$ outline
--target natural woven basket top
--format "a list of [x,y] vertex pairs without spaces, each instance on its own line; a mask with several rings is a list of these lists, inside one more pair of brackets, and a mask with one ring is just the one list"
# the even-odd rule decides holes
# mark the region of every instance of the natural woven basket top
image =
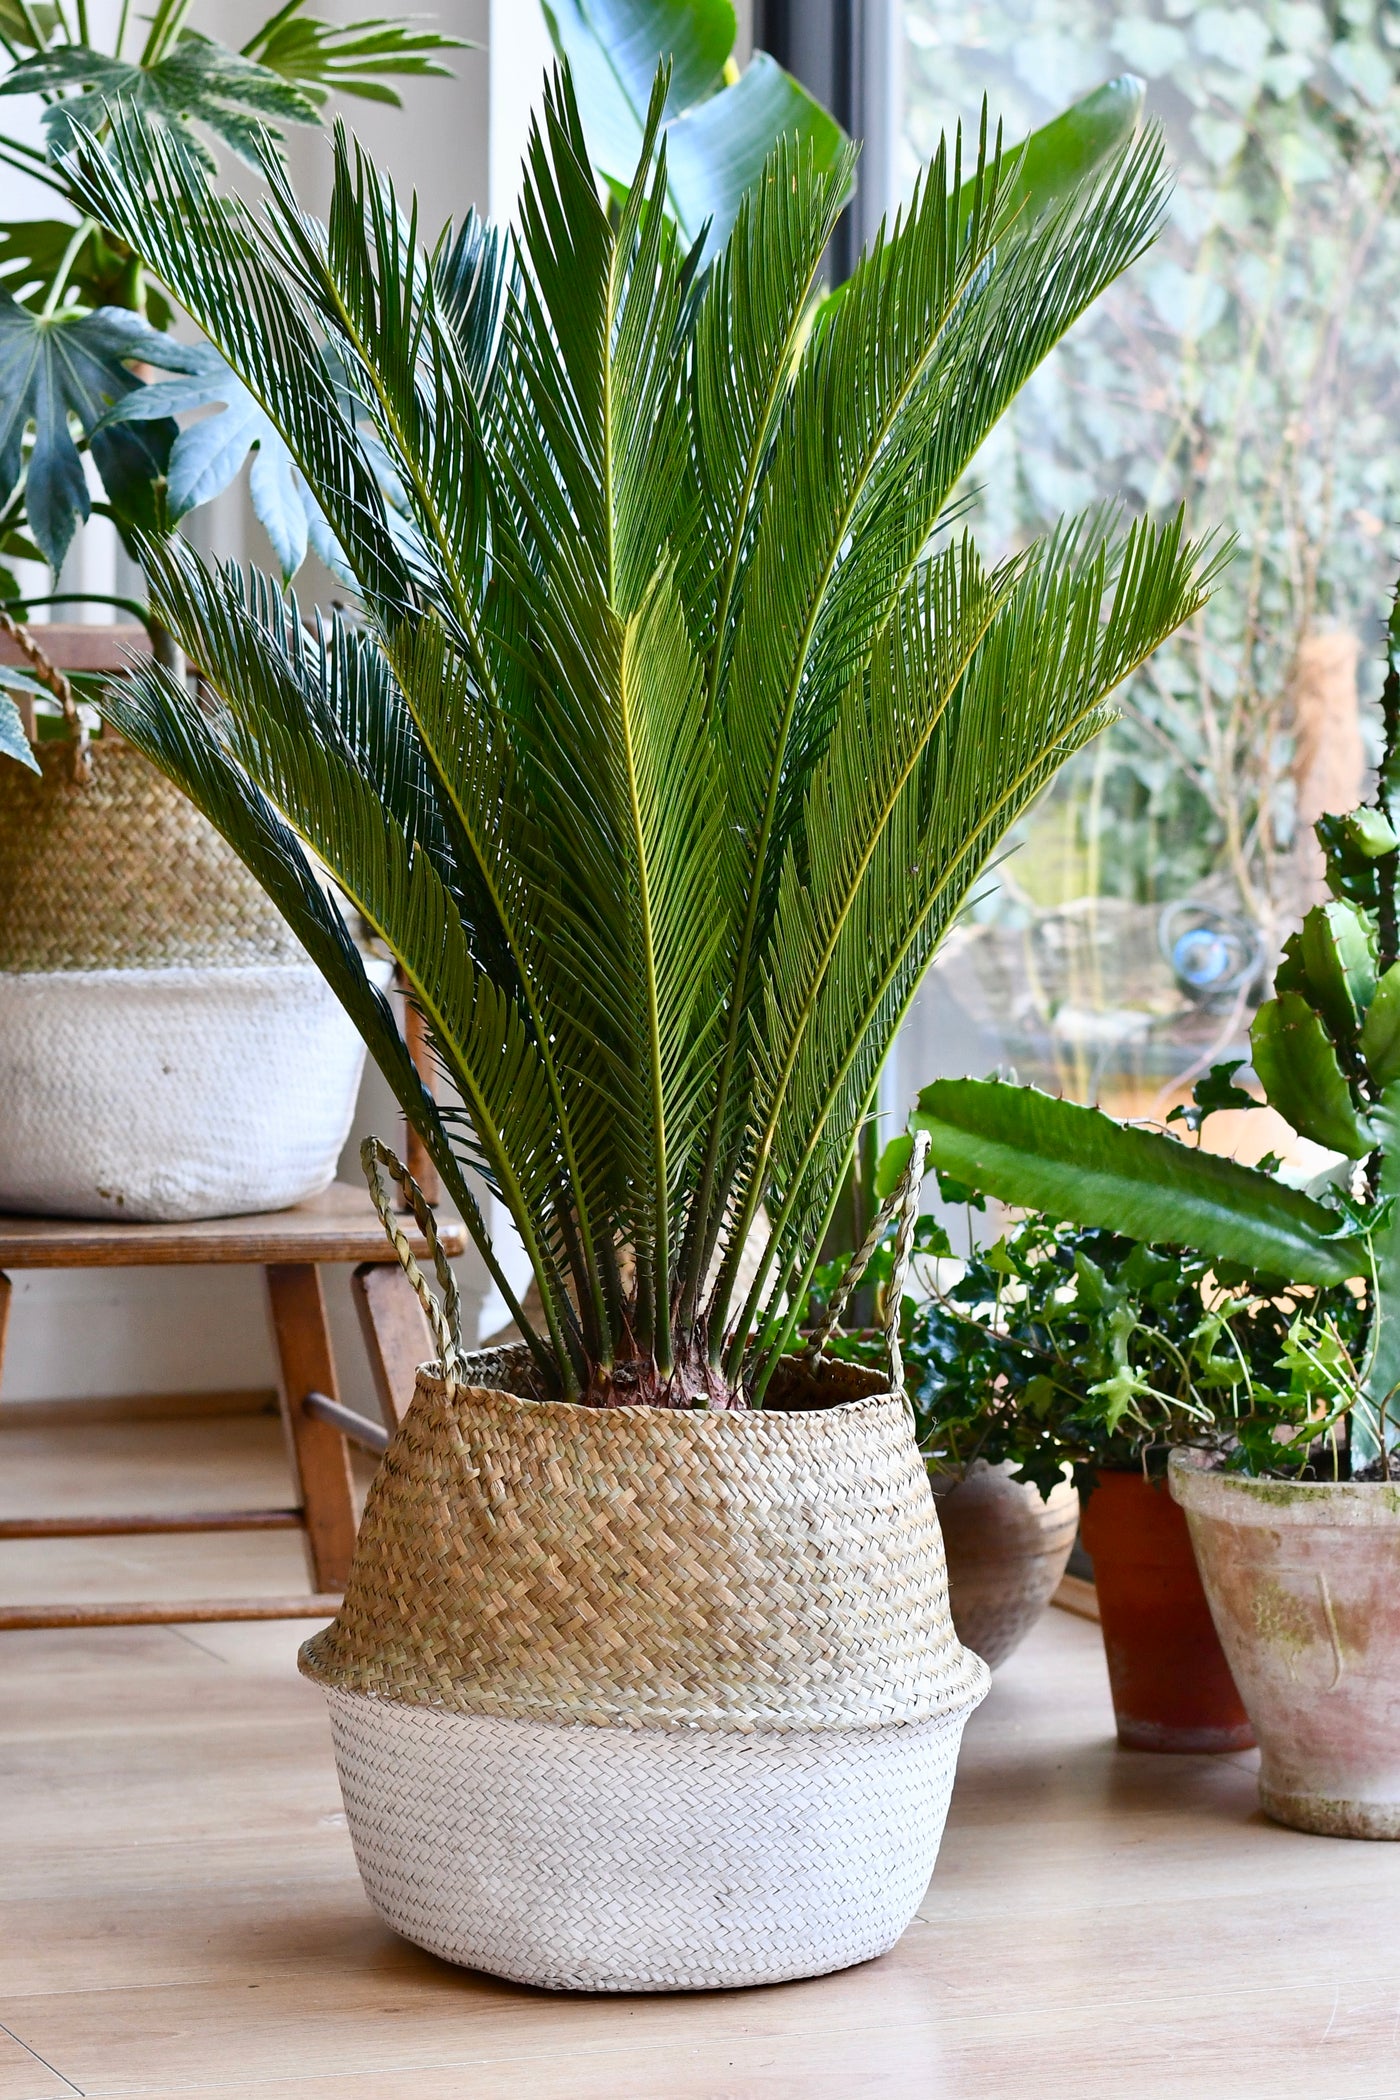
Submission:
[[[870,1374],[832,1363],[807,1392],[794,1369],[776,1406],[757,1412],[596,1409],[531,1400],[523,1350],[467,1360],[492,1386],[452,1386],[426,1371],[371,1489],[344,1600],[336,1620],[302,1648],[302,1670],[322,1683],[409,1703],[521,1719],[721,1730],[823,1730],[917,1721],[966,1709],[985,1688],[985,1666],[958,1644],[949,1613],[942,1543],[934,1503],[901,1400],[870,1389]],[[824,1405],[849,1390],[869,1396]]]
[[67,743],[52,741],[39,748],[40,776],[14,764],[0,762],[0,971],[15,973],[130,968],[306,963],[306,953],[249,871],[199,811],[135,749],[112,736],[90,745],[91,777],[85,783],[72,780]]

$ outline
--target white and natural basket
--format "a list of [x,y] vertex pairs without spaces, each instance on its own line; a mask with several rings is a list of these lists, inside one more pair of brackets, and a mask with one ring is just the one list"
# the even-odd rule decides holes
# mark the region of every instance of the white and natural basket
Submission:
[[599,1410],[535,1398],[528,1352],[514,1348],[470,1357],[450,1376],[428,1367],[372,1488],[338,1619],[302,1648],[302,1670],[326,1688],[348,1825],[369,1899],[398,1932],[447,1959],[545,1987],[614,1991],[742,1986],[822,1973],[886,1952],[910,1922],[937,1859],[963,1724],[989,1682],[985,1664],[958,1645],[950,1617],[939,1523],[904,1401],[875,1374],[835,1362],[785,1364],[763,1411]]
[[[145,1221],[178,1221],[285,1207],[327,1187],[350,1126],[365,1054],[363,1042],[327,984],[251,874],[205,818],[140,753],[109,732],[88,745],[69,685],[26,631],[6,621],[36,671],[63,701],[71,735],[38,746],[39,773],[0,763],[0,1210]],[[369,964],[382,988],[393,966]]]

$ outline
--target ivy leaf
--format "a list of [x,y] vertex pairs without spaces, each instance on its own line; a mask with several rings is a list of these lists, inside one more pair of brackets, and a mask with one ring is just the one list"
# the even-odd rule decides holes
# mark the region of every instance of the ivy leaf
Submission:
[[270,123],[319,123],[317,106],[302,90],[276,72],[187,29],[171,52],[147,67],[78,45],[58,47],[23,61],[0,83],[0,95],[59,94],[44,112],[43,125],[51,159],[88,144],[89,135],[100,131],[112,104],[121,102],[151,129],[176,133],[216,173],[213,157],[190,126],[200,122],[239,158],[256,167],[258,144]]
[[303,15],[304,0],[289,0],[242,48],[242,56],[259,63],[298,87],[319,105],[331,90],[400,108],[401,98],[384,76],[450,77],[450,69],[435,60],[436,51],[470,48],[466,40],[444,35],[409,22],[373,18],[342,25]]
[[1191,1131],[1198,1132],[1210,1115],[1219,1111],[1254,1108],[1258,1106],[1256,1098],[1234,1082],[1234,1074],[1247,1063],[1243,1058],[1214,1064],[1208,1073],[1193,1088],[1193,1106],[1178,1105],[1166,1117],[1167,1124],[1180,1121]]
[[6,692],[0,691],[0,757],[14,760],[37,774],[40,769],[24,730],[23,722],[17,705]]
[[[91,514],[88,485],[69,419],[75,419],[88,439],[111,504],[123,526],[156,524],[158,493],[176,428],[166,417],[157,418],[145,432],[99,430],[108,409],[141,387],[126,360],[161,356],[167,342],[128,309],[104,308],[90,315],[36,315],[0,288],[0,503],[6,502],[26,475],[26,522],[45,559],[58,570],[77,526]],[[25,472],[24,439],[32,427],[33,439]]]
[[219,410],[178,432],[170,449],[165,502],[172,520],[211,500],[232,483],[251,453],[250,490],[254,511],[266,530],[286,581],[298,571],[310,544],[333,571],[343,567],[343,559],[323,515],[299,473],[278,430],[216,349],[207,344],[188,345],[163,337],[149,361],[184,376],[152,383],[126,395],[107,415],[106,427],[145,423],[213,407]]

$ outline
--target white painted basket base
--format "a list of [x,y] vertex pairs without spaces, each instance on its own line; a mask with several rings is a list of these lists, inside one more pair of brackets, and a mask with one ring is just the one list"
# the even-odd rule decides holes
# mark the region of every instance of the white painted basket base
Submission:
[[[168,1222],[280,1209],[327,1187],[349,1130],[365,1054],[362,1040],[319,971],[310,964],[0,974],[0,1208],[63,1216]],[[389,963],[366,964],[381,989],[392,971]]]
[[827,1973],[882,1954],[899,1939],[923,1897],[939,1850],[966,1711],[924,1722],[859,1730],[751,1733],[562,1725],[447,1712],[327,1689],[341,1789],[361,1876],[372,1904],[397,1932],[444,1959],[536,1986],[593,1991],[686,1990],[756,1985]]

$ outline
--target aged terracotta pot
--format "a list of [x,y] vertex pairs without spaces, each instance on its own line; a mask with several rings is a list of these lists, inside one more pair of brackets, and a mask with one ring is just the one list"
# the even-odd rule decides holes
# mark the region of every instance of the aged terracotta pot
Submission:
[[1187,1517],[1215,1622],[1258,1736],[1261,1751],[1260,1800],[1267,1815],[1294,1828],[1336,1836],[1400,1839],[1400,1484],[1281,1482],[1228,1474],[1204,1454],[1182,1451],[1171,1456],[1171,1490]]
[[976,1459],[969,1468],[930,1468],[930,1478],[942,1527],[953,1621],[960,1641],[995,1669],[1024,1639],[1045,1610],[1064,1573],[1078,1525],[1078,1496],[1071,1482],[1061,1481],[1044,1501],[1037,1486],[1014,1478],[1011,1466]]
[[1184,1517],[1165,1484],[1148,1482],[1139,1471],[1101,1470],[1083,1505],[1080,1534],[1093,1563],[1118,1739],[1125,1747],[1175,1753],[1228,1752],[1251,1747],[1255,1738],[1213,1624]]

